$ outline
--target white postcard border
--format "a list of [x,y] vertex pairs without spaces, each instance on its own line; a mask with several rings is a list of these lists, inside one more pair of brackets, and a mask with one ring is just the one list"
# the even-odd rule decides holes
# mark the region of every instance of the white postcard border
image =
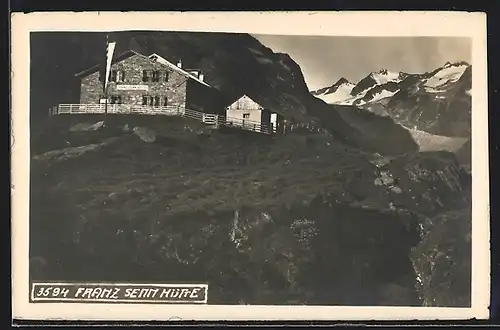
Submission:
[[[490,278],[488,136],[486,38],[486,15],[482,13],[448,12],[393,12],[150,12],[91,12],[81,13],[67,12],[12,14],[12,135],[12,277],[13,317],[18,319],[73,320],[349,320],[416,320],[488,318]],[[230,32],[283,35],[392,36],[445,36],[468,37],[473,39],[472,155],[473,191],[472,216],[472,308],[394,307],[286,306],[223,306],[211,305],[189,306],[180,305],[100,304],[29,303],[28,267],[29,263],[29,146],[30,142],[29,119],[29,62],[29,33],[36,31],[107,31],[136,30],[156,30]]]

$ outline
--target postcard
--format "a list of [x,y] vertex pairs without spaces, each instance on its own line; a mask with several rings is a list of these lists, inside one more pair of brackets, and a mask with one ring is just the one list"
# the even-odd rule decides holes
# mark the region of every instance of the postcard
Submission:
[[486,18],[485,13],[446,12],[379,12],[65,12],[17,14],[12,15],[12,280],[13,318],[21,320],[389,320],[488,319],[490,279]]

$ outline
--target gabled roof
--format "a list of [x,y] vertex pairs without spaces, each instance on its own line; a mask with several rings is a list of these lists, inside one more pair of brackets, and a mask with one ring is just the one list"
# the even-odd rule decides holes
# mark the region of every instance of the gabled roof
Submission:
[[232,105],[238,100],[243,97],[247,95],[245,94],[240,94],[242,95],[233,96],[224,100],[224,107],[226,108]]
[[206,86],[210,87],[208,84],[183,69],[178,67],[178,66],[173,64],[159,55],[155,53],[152,54],[147,57],[151,60],[151,58],[156,58],[156,60],[155,61],[168,67],[177,72],[202,84]]
[[[147,58],[147,57],[133,50],[128,50],[112,58],[112,64],[119,62],[134,55],[137,55],[142,57]],[[75,76],[80,77],[86,76],[95,72],[99,70],[101,65],[97,64],[93,66],[75,74]]]
[[258,102],[257,102],[252,98],[246,94],[244,94],[234,98],[233,99],[233,100],[227,103],[228,104],[224,107],[228,108],[239,101],[241,99],[245,97],[249,99],[256,104],[263,108],[265,108]]
[[[153,61],[153,60],[165,66],[166,66],[182,75],[208,87],[212,87],[206,83],[195,76],[173,64],[162,57],[155,53],[148,56],[143,55],[136,51],[132,50],[129,50],[113,58],[112,63],[113,64],[121,61],[132,56],[136,55],[148,60]],[[101,65],[97,64],[74,75],[78,77],[83,77],[93,73],[99,70],[100,66]]]

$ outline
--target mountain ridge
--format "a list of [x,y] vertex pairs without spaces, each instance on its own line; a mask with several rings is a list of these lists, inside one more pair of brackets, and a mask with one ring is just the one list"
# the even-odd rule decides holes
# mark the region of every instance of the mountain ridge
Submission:
[[[310,93],[299,65],[288,54],[276,53],[248,34],[145,31],[123,31],[110,33],[108,37],[116,42],[116,54],[131,49],[143,53],[155,53],[175,63],[181,58],[185,66],[199,69],[204,72],[205,81],[220,91],[228,101],[245,94],[266,108],[282,114],[290,122],[310,123],[329,132],[345,142],[373,152],[399,154],[418,150],[410,135],[402,131],[397,134],[398,144],[388,145],[376,139],[369,139],[366,135],[344,121],[337,110],[333,109]],[[78,82],[72,74],[102,61],[104,34],[77,34],[60,33],[47,35],[36,35],[32,49],[32,87],[31,104],[46,109],[58,103],[78,103]],[[61,43],[65,45],[61,53]],[[36,115],[37,111],[31,111]]]
[[[449,136],[465,137],[470,134],[470,118],[466,119],[470,114],[472,69],[472,65],[464,61],[448,62],[430,72],[408,74],[408,73],[391,73],[384,69],[375,72],[371,72],[364,78],[360,80],[352,90],[349,97],[343,100],[337,99],[332,103],[324,94],[315,96],[331,104],[339,104],[352,105],[373,111],[379,115],[389,115],[397,122],[411,129],[418,129],[433,134]],[[387,79],[377,79],[378,74]],[[450,106],[458,110],[451,112]]]

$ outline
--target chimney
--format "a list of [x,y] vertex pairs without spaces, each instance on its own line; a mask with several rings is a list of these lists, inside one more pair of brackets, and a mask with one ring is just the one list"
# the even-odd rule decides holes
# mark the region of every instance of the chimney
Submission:
[[199,75],[199,79],[200,81],[204,81],[204,74],[200,72]]
[[182,68],[182,62],[180,59],[178,63],[177,62],[177,67]]

